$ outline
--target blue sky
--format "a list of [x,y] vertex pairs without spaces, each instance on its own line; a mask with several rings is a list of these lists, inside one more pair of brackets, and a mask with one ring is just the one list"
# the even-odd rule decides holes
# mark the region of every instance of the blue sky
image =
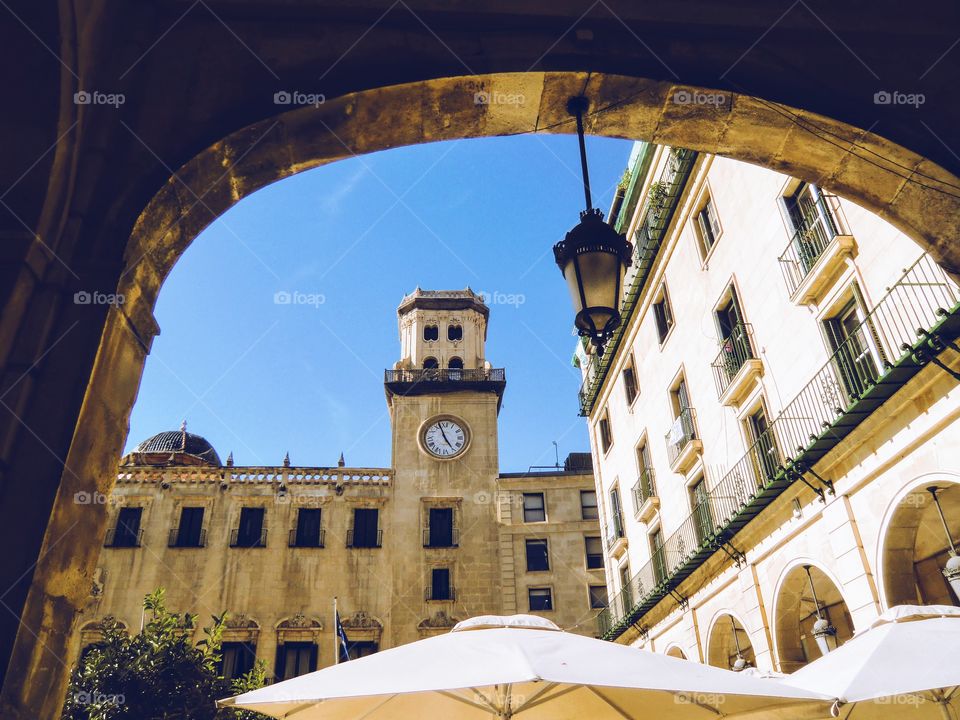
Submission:
[[[471,289],[523,301],[491,305],[486,356],[495,367],[506,367],[508,382],[500,417],[500,465],[503,472],[554,463],[554,439],[562,454],[589,449],[584,419],[577,417],[579,373],[570,363],[574,342],[571,305],[550,248],[577,220],[583,201],[575,136],[522,136],[445,142],[391,150],[335,163],[274,183],[240,202],[198,237],[174,269],[161,292],[155,312],[161,329],[148,361],[132,418],[127,450],[155,432],[178,428],[184,418],[190,431],[206,436],[224,459],[232,449],[237,465],[278,465],[288,450],[294,465],[334,466],[342,450],[349,466],[390,466],[390,429],[382,383],[384,371],[399,358],[396,311],[400,298],[418,285],[427,289]],[[588,137],[588,151],[596,204],[606,210],[629,157],[631,142]],[[301,305],[275,303],[278,291],[313,296]]]

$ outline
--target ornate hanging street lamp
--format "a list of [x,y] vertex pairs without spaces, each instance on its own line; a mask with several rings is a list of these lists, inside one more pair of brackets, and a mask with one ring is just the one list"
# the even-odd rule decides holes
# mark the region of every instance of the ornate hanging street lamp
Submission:
[[926,489],[931,493],[941,521],[948,544],[949,557],[942,571],[943,575],[950,585],[958,599],[960,599],[960,556],[958,556],[956,548],[938,497],[937,492],[941,489],[935,486],[931,486]]
[[818,618],[813,627],[813,634],[817,645],[822,655],[825,656],[831,651],[836,649],[838,645],[836,628],[830,624],[829,620],[822,614],[820,604],[816,594],[815,586],[812,577],[810,564],[803,566],[807,574],[815,607],[816,614]]
[[579,335],[588,337],[596,347],[598,355],[602,355],[604,346],[620,323],[620,307],[624,274],[631,262],[632,246],[622,234],[616,232],[603,218],[603,213],[592,205],[583,128],[583,114],[590,106],[586,96],[571,97],[567,105],[568,112],[576,118],[586,210],[580,213],[580,222],[553,248],[556,261],[567,283],[576,315],[575,324]]

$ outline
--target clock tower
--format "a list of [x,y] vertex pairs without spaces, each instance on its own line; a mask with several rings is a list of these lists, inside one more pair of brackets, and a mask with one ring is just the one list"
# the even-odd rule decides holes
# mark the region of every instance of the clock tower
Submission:
[[[392,424],[392,453],[394,474],[393,519],[397,549],[393,571],[394,598],[392,620],[399,628],[415,628],[420,620],[438,615],[461,618],[500,610],[496,492],[498,473],[497,418],[505,385],[505,370],[491,367],[484,354],[489,309],[480,296],[469,289],[457,291],[427,291],[418,289],[404,298],[398,309],[401,358],[385,375],[385,391]],[[419,574],[424,581],[416,586],[408,581]],[[401,641],[419,639],[415,634]]]

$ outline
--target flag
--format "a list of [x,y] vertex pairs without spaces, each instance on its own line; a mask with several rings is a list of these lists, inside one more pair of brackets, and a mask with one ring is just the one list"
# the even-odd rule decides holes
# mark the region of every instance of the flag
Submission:
[[344,662],[350,659],[348,651],[348,640],[340,619],[339,612],[335,609],[335,631],[337,636],[338,654],[337,662]]

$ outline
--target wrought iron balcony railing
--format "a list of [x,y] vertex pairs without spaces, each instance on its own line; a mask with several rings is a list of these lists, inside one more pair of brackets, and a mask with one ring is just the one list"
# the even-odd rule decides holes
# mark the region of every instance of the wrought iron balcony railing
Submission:
[[698,153],[688,149],[670,148],[668,158],[656,181],[661,191],[654,200],[648,199],[641,211],[640,221],[634,234],[634,251],[631,265],[624,280],[625,293],[621,305],[621,322],[608,343],[602,358],[592,354],[579,392],[580,414],[585,417],[592,411],[598,394],[604,383],[612,361],[616,356],[624,333],[629,324],[654,262],[669,228],[686,185]]
[[721,341],[720,350],[712,365],[713,372],[719,395],[723,395],[746,362],[755,357],[752,347],[752,325],[744,323],[738,323],[732,330],[728,336]]
[[486,368],[466,369],[444,368],[421,368],[417,369],[385,370],[385,383],[438,383],[451,382],[455,383],[496,382],[505,382],[505,368]]
[[653,468],[648,467],[642,470],[637,481],[634,485],[632,489],[633,498],[635,513],[639,513],[642,506],[649,499],[657,495]]
[[236,528],[231,531],[230,540],[230,547],[241,548],[259,548],[266,547],[267,537],[267,529],[263,529],[258,532],[246,532],[242,533]]
[[620,539],[625,537],[625,529],[621,512],[612,512],[609,525],[607,531],[607,544],[608,548],[616,544]]
[[787,246],[779,258],[781,269],[790,295],[793,295],[831,243],[839,235],[844,234],[842,222],[843,216],[838,197],[820,192],[820,198],[815,207],[815,212],[803,221],[791,237]]
[[143,529],[141,528],[135,531],[122,527],[108,528],[104,543],[105,547],[121,548],[124,547],[140,547],[142,543]]
[[175,527],[170,530],[168,540],[168,547],[204,547],[206,544],[206,529],[201,529],[195,534],[186,534],[181,538],[180,527]]
[[670,465],[674,465],[688,443],[697,438],[695,418],[695,412],[693,408],[683,408],[678,415],[671,429],[665,436]]
[[320,528],[318,534],[311,537],[307,537],[303,534],[299,534],[297,529],[294,528],[289,531],[288,540],[288,547],[325,548],[325,528]]
[[359,536],[355,535],[354,527],[347,530],[346,543],[346,547],[351,548],[382,548],[382,529],[377,529],[376,533],[372,536],[367,533],[361,533]]
[[456,598],[455,588],[450,585],[446,586],[437,586],[439,587],[428,586],[425,588],[424,597],[426,601],[454,601]]
[[[610,599],[610,607],[598,617],[601,633],[606,639],[614,639],[648,612],[718,550],[729,548],[732,538],[795,481],[805,481],[813,466],[960,335],[960,289],[929,256],[924,255],[901,276],[863,321],[843,340],[818,372],[759,437],[736,464],[712,486],[682,524],[668,536],[622,591]],[[823,487],[810,486],[822,493]]]
[[431,534],[431,529],[428,527],[423,529],[423,547],[430,548],[459,547],[460,532],[458,528],[454,528],[448,533],[435,533]]

